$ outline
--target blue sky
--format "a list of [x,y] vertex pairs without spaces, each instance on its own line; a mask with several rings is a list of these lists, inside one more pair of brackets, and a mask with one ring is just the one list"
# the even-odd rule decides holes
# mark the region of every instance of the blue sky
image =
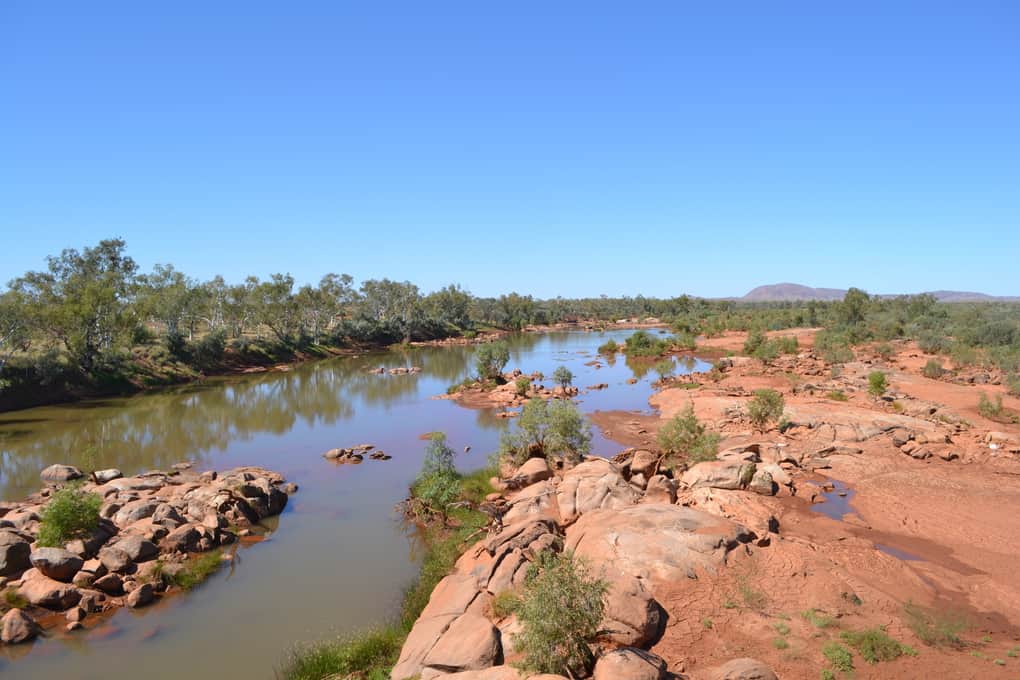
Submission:
[[755,285],[784,281],[891,293],[947,288],[1020,295],[1020,5],[1013,2],[702,3],[684,2],[239,2],[59,2],[10,0],[0,3],[0,276],[7,281],[62,249],[121,235],[143,269],[167,261],[199,278],[290,272],[304,282],[330,271],[412,280],[427,290],[455,281],[481,296],[514,290],[544,297],[611,294],[739,296]]

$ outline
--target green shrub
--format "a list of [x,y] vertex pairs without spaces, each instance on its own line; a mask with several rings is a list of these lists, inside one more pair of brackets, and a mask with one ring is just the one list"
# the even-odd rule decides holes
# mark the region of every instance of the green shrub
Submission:
[[844,391],[840,390],[833,390],[828,392],[826,396],[831,400],[844,402],[848,401],[848,396]]
[[1013,375],[1006,378],[1007,392],[1013,396],[1020,396],[1020,375]]
[[838,642],[832,641],[824,646],[822,652],[825,657],[836,671],[847,673],[853,671],[852,653]]
[[835,676],[831,669],[822,669],[820,676],[821,680],[835,680]]
[[184,563],[181,569],[170,578],[170,582],[188,591],[203,582],[219,569],[222,563],[222,551],[216,550],[191,559]]
[[321,680],[325,678],[355,678],[367,680],[384,680],[389,677],[389,671],[396,662],[404,640],[403,631],[393,626],[387,626],[346,636],[333,640],[295,648],[291,653],[279,676],[285,680]]
[[615,354],[619,349],[618,345],[612,338],[605,343],[599,346],[597,350],[599,354]]
[[669,348],[668,343],[661,339],[656,338],[644,331],[637,331],[625,340],[625,345],[624,350],[629,356],[638,357],[651,357],[658,356],[666,352]]
[[765,341],[758,345],[756,349],[750,355],[758,359],[767,364],[774,360],[779,356],[780,352],[779,346],[774,341]]
[[941,364],[938,360],[933,358],[928,360],[922,370],[922,375],[927,378],[932,379],[937,379],[941,378],[945,371]]
[[696,337],[693,333],[687,332],[680,332],[672,337],[672,344],[677,350],[684,351],[693,351],[697,348]]
[[427,520],[435,515],[445,520],[449,515],[450,506],[459,499],[461,490],[460,480],[455,468],[453,449],[447,445],[446,435],[441,432],[433,432],[427,445],[421,470],[412,485],[409,507],[411,513],[421,520]]
[[752,357],[766,341],[764,332],[760,329],[757,328],[750,331],[745,341],[743,348],[744,354]]
[[868,381],[869,385],[868,390],[870,394],[876,397],[882,396],[888,388],[886,374],[881,371],[874,371],[868,374]]
[[563,674],[572,677],[584,677],[594,664],[594,655],[590,645],[599,635],[604,612],[608,584],[592,575],[586,563],[568,553],[558,554],[547,551],[540,554],[529,570],[517,614],[523,631],[514,639],[515,649],[523,655],[522,664],[527,670],[537,673]]
[[521,598],[514,592],[510,590],[506,590],[497,594],[493,600],[492,605],[492,612],[494,617],[498,619],[504,618],[513,614],[521,607]]
[[555,383],[564,389],[568,388],[573,381],[573,375],[571,371],[564,366],[559,366],[554,370],[552,378]]
[[500,457],[518,466],[534,455],[543,455],[549,458],[560,457],[571,463],[576,463],[590,451],[592,435],[590,424],[570,400],[552,400],[532,399],[525,404],[520,416],[514,420],[514,429],[503,433],[500,442]]
[[190,363],[199,368],[211,368],[216,366],[224,357],[226,345],[226,335],[224,331],[218,330],[209,333],[191,346],[191,353]]
[[100,522],[99,511],[103,500],[98,494],[86,492],[78,486],[70,486],[57,491],[52,496],[49,502],[40,514],[40,522],[37,542],[40,546],[53,547],[61,547],[69,541],[78,538],[89,538]]
[[895,350],[892,345],[886,342],[877,344],[873,349],[880,358],[886,361],[890,360],[895,354]]
[[980,359],[978,349],[959,342],[954,342],[950,354],[953,361],[957,366],[966,367],[978,365]]
[[860,631],[846,631],[841,634],[841,638],[851,647],[857,650],[866,662],[872,664],[882,661],[892,661],[905,653],[904,646],[887,634],[883,628],[873,628]]
[[676,415],[661,426],[657,435],[658,445],[661,451],[667,455],[667,468],[675,465],[674,457],[683,454],[693,463],[715,460],[717,455],[720,436],[716,433],[708,432],[705,425],[699,422],[694,413],[693,405],[689,403],[680,414]]
[[943,335],[935,331],[923,331],[918,338],[918,345],[922,352],[926,354],[940,354],[949,351],[950,347],[950,341]]
[[670,359],[663,359],[655,364],[654,369],[659,376],[660,380],[664,380],[673,375],[675,368],[674,362]]
[[927,611],[909,600],[903,607],[904,619],[907,625],[924,644],[937,647],[960,647],[963,643],[959,635],[968,628],[967,620],[962,614],[952,611]]
[[504,341],[481,344],[475,351],[475,361],[476,369],[479,379],[483,381],[501,378],[503,369],[509,361],[510,355],[508,346]]
[[843,364],[854,360],[855,356],[852,350],[849,346],[836,346],[823,352],[823,360],[831,364]]
[[518,396],[526,396],[531,386],[531,381],[529,377],[521,375],[515,381],[515,391]]
[[748,414],[754,427],[764,432],[770,422],[778,422],[782,417],[785,405],[784,397],[777,391],[770,389],[760,389],[754,391],[753,396],[748,405]]
[[799,349],[799,344],[797,338],[794,336],[782,336],[773,340],[776,344],[778,351],[784,354],[796,354]]
[[1003,416],[1004,409],[1001,395],[997,395],[993,398],[989,398],[988,394],[983,392],[980,396],[978,408],[979,413],[984,417],[995,420],[1000,420]]
[[814,627],[821,629],[827,628],[836,625],[836,620],[832,617],[828,616],[816,609],[812,608],[802,612],[801,616]]

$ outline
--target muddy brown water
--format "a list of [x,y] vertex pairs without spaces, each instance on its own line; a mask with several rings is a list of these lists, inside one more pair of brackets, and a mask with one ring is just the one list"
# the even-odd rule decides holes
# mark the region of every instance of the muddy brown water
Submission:
[[[117,467],[128,475],[191,460],[198,470],[257,464],[278,471],[300,487],[264,542],[238,549],[232,564],[193,591],[141,610],[120,610],[100,625],[70,635],[54,627],[45,640],[0,650],[0,675],[24,680],[62,677],[106,680],[233,677],[271,678],[295,643],[323,639],[387,620],[397,609],[402,589],[416,574],[418,555],[394,511],[419,467],[423,450],[422,433],[442,429],[457,452],[470,445],[472,451],[458,457],[464,471],[482,466],[509,422],[496,416],[496,410],[470,410],[433,397],[472,372],[474,348],[457,346],[384,352],[305,364],[286,371],[212,380],[175,391],[0,414],[0,498],[16,500],[39,488],[38,472],[55,461],[93,468]],[[648,401],[656,375],[649,362],[629,362],[620,354],[611,362],[597,356],[596,347],[610,339],[622,342],[631,331],[512,335],[510,368],[550,375],[560,364],[569,367],[583,393],[577,398],[582,411],[617,410],[649,411]],[[367,461],[357,466],[335,466],[320,457],[326,449],[370,442],[394,457],[388,461]],[[378,367],[421,366],[421,374],[376,376],[367,370]],[[593,453],[613,456],[621,448],[594,430]],[[709,368],[703,361],[678,360],[677,374]],[[585,392],[584,387],[608,382],[609,389]],[[597,358],[602,368],[587,365]]]

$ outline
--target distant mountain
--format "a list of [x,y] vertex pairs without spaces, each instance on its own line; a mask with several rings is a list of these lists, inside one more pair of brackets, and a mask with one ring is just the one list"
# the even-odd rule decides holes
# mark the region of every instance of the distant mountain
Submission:
[[[821,301],[842,300],[847,290],[827,288],[817,288],[791,283],[781,283],[756,287],[738,300],[749,302],[804,301],[816,300]],[[974,292],[940,290],[927,292],[942,302],[982,302],[1005,301],[1020,301],[1020,297],[1013,296],[1003,297]],[[882,295],[882,297],[895,297],[895,295]]]
[[755,302],[780,301],[820,300],[840,300],[845,296],[846,290],[826,288],[815,288],[793,283],[778,283],[780,284],[765,285],[754,288],[741,298],[742,301]]

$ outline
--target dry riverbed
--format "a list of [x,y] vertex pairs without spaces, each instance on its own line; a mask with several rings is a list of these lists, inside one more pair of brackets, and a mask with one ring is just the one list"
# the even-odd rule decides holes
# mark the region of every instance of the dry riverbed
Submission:
[[[590,561],[611,584],[594,678],[794,678],[845,677],[832,659],[835,644],[850,652],[854,678],[1007,678],[1020,673],[1020,586],[1012,543],[1020,514],[1020,426],[988,420],[977,411],[981,391],[1003,395],[1006,408],[1020,408],[992,376],[931,381],[919,372],[926,359],[912,343],[896,343],[896,355],[883,359],[861,347],[855,360],[835,371],[812,350],[813,329],[796,330],[801,353],[765,363],[742,356],[720,360],[719,371],[666,380],[651,400],[655,416],[613,411],[591,414],[603,434],[628,448],[611,460],[593,458],[565,471],[552,471],[543,460],[533,459],[516,471],[498,503],[503,509],[502,528],[470,548],[436,590],[405,644],[392,678],[507,680],[528,677],[513,668],[516,617],[494,615],[492,602],[504,592],[519,589],[535,553],[562,545]],[[665,475],[655,445],[657,428],[688,405],[722,438],[718,459]],[[746,414],[754,389],[777,389],[785,399],[784,427],[755,432]],[[852,639],[865,630],[897,640],[892,658],[872,663]],[[868,393],[868,373],[886,372],[888,389],[878,396]],[[713,344],[738,352],[744,336],[731,333]],[[456,401],[474,407],[474,397]]]

